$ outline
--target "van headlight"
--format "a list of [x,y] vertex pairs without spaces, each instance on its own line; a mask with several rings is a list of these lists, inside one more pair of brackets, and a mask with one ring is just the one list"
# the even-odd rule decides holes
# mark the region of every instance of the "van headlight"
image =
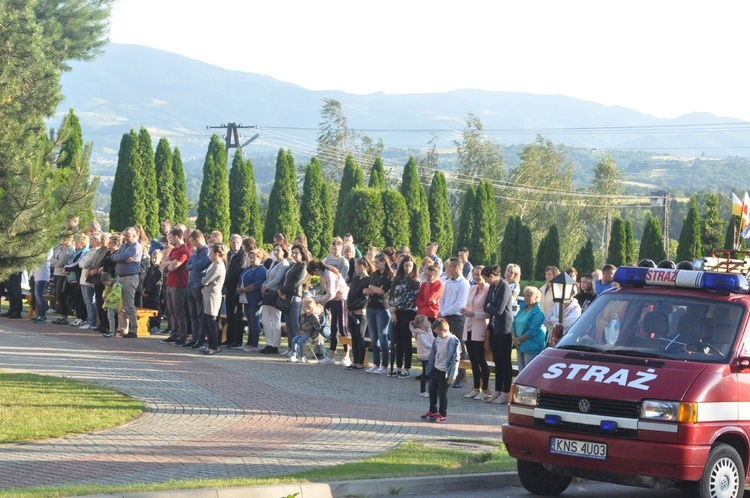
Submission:
[[517,404],[531,406],[537,406],[538,400],[539,388],[514,384],[511,387],[510,399],[512,403]]
[[640,416],[642,419],[663,421],[670,422],[696,422],[697,418],[697,404],[693,403],[672,401],[656,400],[644,400],[642,403]]

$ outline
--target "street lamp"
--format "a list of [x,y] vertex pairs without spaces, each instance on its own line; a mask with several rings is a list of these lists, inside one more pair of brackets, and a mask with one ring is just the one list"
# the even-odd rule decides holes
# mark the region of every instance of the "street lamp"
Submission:
[[558,303],[559,311],[559,319],[558,323],[554,328],[552,334],[552,344],[554,347],[562,337],[564,330],[563,324],[564,304],[570,302],[576,289],[576,282],[566,272],[561,272],[550,281],[552,289],[553,302]]

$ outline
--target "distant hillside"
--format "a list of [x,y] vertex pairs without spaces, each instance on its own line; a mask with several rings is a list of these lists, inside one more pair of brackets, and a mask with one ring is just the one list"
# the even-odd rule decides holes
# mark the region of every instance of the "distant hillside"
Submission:
[[[211,132],[205,126],[233,122],[260,126],[261,137],[247,150],[254,163],[259,184],[271,181],[273,164],[278,147],[290,148],[298,159],[306,160],[314,151],[323,97],[341,101],[351,129],[360,129],[373,138],[381,138],[386,147],[399,150],[389,156],[398,158],[419,152],[434,135],[439,146],[452,147],[469,111],[481,118],[485,131],[508,151],[508,165],[515,164],[517,147],[531,142],[539,132],[558,144],[570,145],[578,159],[576,184],[587,185],[591,166],[602,149],[617,149],[618,164],[625,169],[629,180],[691,188],[673,183],[690,178],[700,189],[713,184],[703,173],[712,174],[709,162],[672,163],[671,174],[651,175],[650,168],[662,168],[650,156],[662,154],[715,157],[745,155],[750,149],[750,133],[729,130],[718,133],[706,124],[743,123],[735,119],[695,113],[668,121],[622,107],[609,107],[560,95],[538,95],[522,93],[463,90],[439,94],[353,95],[338,91],[315,92],[266,76],[227,70],[167,52],[139,46],[110,44],[103,55],[90,63],[73,63],[73,70],[63,75],[63,92],[66,98],[51,125],[56,125],[68,108],[74,108],[80,117],[85,139],[94,142],[92,173],[104,176],[101,189],[106,191],[107,177],[114,174],[120,137],[131,128],[148,127],[155,141],[163,135],[182,150],[191,192],[197,193],[205,151]],[[451,154],[441,155],[441,166],[450,168]],[[680,171],[690,165],[692,174],[682,178]],[[257,131],[245,130],[245,140]],[[747,168],[747,161],[740,160],[742,172]],[[731,182],[731,178],[721,177],[719,183]],[[736,166],[737,158],[729,163]]]

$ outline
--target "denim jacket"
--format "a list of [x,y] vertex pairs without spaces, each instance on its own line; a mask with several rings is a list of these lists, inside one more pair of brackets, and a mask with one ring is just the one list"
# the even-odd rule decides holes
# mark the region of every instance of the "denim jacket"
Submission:
[[[447,353],[450,359],[448,363],[449,367],[446,370],[445,375],[448,380],[457,378],[460,359],[460,342],[458,338],[451,333],[448,338],[449,342]],[[430,375],[435,365],[435,360],[438,341],[436,338],[431,348],[426,370],[426,374]]]

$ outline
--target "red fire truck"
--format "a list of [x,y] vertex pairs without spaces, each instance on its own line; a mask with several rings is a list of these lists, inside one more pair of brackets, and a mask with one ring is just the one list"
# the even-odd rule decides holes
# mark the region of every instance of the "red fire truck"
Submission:
[[601,294],[554,348],[548,348],[520,373],[512,388],[502,437],[510,455],[516,458],[519,477],[524,487],[533,494],[554,495],[562,493],[574,477],[652,488],[680,487],[690,495],[702,497],[742,497],[750,460],[750,285],[741,273],[635,267],[620,267],[613,278],[621,286]]

